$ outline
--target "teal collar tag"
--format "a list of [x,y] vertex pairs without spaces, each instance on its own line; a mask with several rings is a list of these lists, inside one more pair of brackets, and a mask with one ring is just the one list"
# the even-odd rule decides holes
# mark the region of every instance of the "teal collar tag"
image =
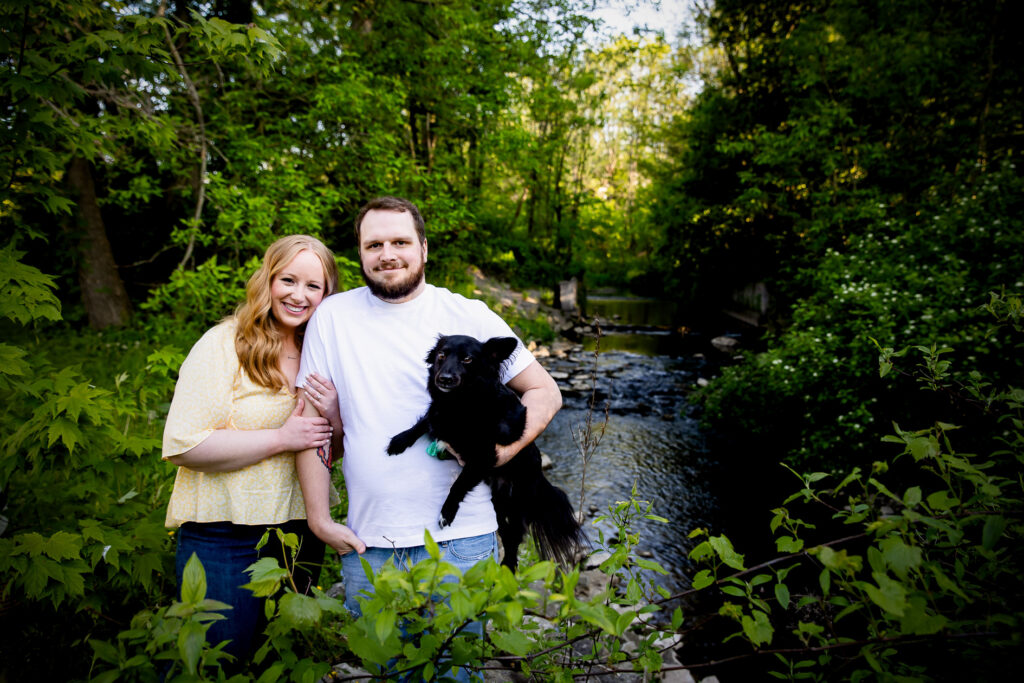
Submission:
[[451,459],[451,456],[447,454],[446,448],[446,444],[437,440],[433,440],[427,447],[426,452],[429,456],[436,458],[440,460]]

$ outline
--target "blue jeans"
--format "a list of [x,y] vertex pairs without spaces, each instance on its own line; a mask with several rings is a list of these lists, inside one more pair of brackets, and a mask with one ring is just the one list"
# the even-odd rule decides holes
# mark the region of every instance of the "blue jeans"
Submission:
[[[414,565],[429,557],[424,545],[400,548],[368,547],[362,556],[352,551],[342,556],[342,570],[345,586],[345,606],[357,619],[362,613],[357,597],[361,592],[372,593],[373,587],[362,568],[360,559],[366,559],[376,575],[389,559],[394,558],[394,567],[401,568]],[[464,573],[477,563],[490,557],[498,558],[497,535],[493,532],[478,536],[438,542],[442,561],[450,563]],[[465,630],[483,638],[483,622],[473,622]],[[478,678],[471,678],[468,671],[460,668],[456,673],[456,680],[461,681],[482,680]],[[455,581],[454,577],[448,576],[445,581]]]
[[244,570],[263,556],[277,558],[282,565],[284,555],[275,533],[271,533],[269,542],[259,551],[255,550],[257,543],[268,528],[276,527],[287,533],[300,535],[301,545],[297,559],[300,564],[295,574],[296,587],[305,593],[317,582],[324,555],[324,544],[309,530],[305,520],[292,520],[286,523],[271,525],[238,525],[228,522],[199,523],[187,521],[179,530],[175,564],[179,590],[185,565],[194,551],[205,569],[207,585],[206,597],[229,604],[233,609],[222,612],[227,619],[214,621],[207,634],[207,641],[213,646],[226,639],[231,642],[223,649],[236,657],[236,664],[226,669],[238,669],[248,661],[257,648],[257,636],[265,629],[264,599],[254,597],[251,591],[240,587],[251,579]]

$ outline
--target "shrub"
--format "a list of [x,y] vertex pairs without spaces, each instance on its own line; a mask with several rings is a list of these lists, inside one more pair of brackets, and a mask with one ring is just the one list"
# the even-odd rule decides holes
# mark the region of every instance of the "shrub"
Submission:
[[1020,220],[1019,199],[1023,185],[1012,163],[993,173],[980,173],[977,180],[951,178],[920,203],[906,206],[893,197],[891,205],[875,207],[878,216],[873,229],[849,237],[843,250],[828,249],[819,266],[804,275],[813,294],[795,305],[789,326],[768,338],[769,349],[729,368],[704,393],[705,423],[717,433],[750,434],[756,448],[745,442],[734,451],[766,454],[770,462],[783,458],[792,463],[826,469],[869,463],[888,414],[896,410],[921,418],[935,410],[947,410],[933,401],[920,401],[913,381],[879,382],[868,369],[876,349],[873,338],[883,345],[933,345],[954,348],[955,367],[973,367],[997,377],[1020,372],[1021,358],[1010,351],[1005,335],[986,335],[990,323],[981,308],[991,291],[1023,292],[1024,226]]

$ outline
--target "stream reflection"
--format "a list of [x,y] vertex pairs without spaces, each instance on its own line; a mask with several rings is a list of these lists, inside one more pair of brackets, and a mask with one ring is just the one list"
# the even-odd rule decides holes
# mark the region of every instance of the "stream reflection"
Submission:
[[[583,509],[588,517],[584,525],[596,548],[598,535],[592,519],[604,513],[617,501],[627,500],[635,483],[637,499],[653,502],[651,513],[668,519],[668,524],[643,519],[635,530],[640,532],[639,550],[648,553],[670,573],[656,581],[674,593],[687,587],[692,566],[686,555],[695,543],[686,537],[694,527],[707,526],[714,515],[715,502],[706,483],[709,466],[697,422],[687,398],[703,366],[703,359],[643,355],[614,350],[601,353],[599,360],[596,409],[593,417],[595,429],[604,418],[604,405],[608,403],[608,422],[603,440],[587,466]],[[564,406],[537,442],[542,450],[551,457],[555,466],[547,472],[548,479],[565,490],[574,506],[579,507],[583,469],[580,455],[571,433],[585,422],[595,355],[578,347],[566,357],[541,359],[563,387]],[[614,533],[614,527],[607,521],[599,525],[607,537]]]

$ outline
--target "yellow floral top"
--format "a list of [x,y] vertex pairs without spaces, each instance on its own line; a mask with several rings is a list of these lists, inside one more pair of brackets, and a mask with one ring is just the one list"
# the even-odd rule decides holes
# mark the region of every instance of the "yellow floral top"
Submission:
[[[241,369],[234,345],[237,324],[230,319],[207,331],[193,347],[181,368],[163,434],[163,459],[191,450],[217,429],[268,429],[281,427],[295,408],[297,398],[285,389],[274,391],[254,383]],[[204,522],[226,521],[248,525],[277,524],[306,517],[304,502],[294,463],[294,453],[284,452],[267,458],[253,465],[231,472],[201,473],[183,466],[178,468],[166,516],[166,527],[176,528],[186,521]]]

